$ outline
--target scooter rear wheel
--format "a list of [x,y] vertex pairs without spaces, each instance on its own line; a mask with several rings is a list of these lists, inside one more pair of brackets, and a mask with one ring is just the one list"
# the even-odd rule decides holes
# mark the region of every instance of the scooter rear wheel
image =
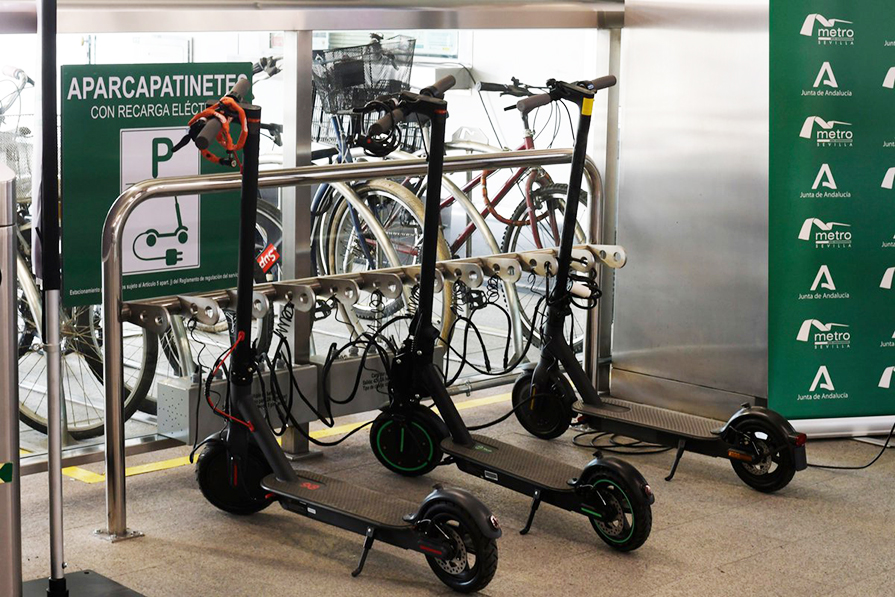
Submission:
[[196,478],[203,496],[214,506],[231,514],[248,515],[261,511],[271,504],[272,500],[266,497],[267,493],[261,486],[262,479],[273,471],[258,447],[249,445],[247,462],[237,472],[236,487],[230,483],[231,471],[229,455],[226,445],[222,442],[216,441],[207,445],[198,459],[196,470]]
[[770,493],[780,490],[791,481],[795,473],[795,464],[785,438],[779,430],[767,422],[755,419],[732,424],[739,438],[738,447],[759,452],[763,457],[761,461],[752,463],[731,459],[732,468],[744,483],[761,492]]
[[381,464],[391,471],[404,476],[414,477],[426,474],[434,469],[444,458],[440,443],[449,434],[445,425],[430,409],[417,404],[413,409],[387,409],[376,418],[370,429],[370,443],[374,454]]
[[496,572],[498,561],[497,540],[485,536],[466,511],[455,503],[447,502],[436,502],[423,514],[430,522],[430,530],[442,536],[446,535],[454,541],[456,547],[454,557],[448,560],[426,555],[427,562],[438,578],[446,585],[457,592],[468,593],[479,591],[488,585]]
[[512,392],[512,401],[515,416],[521,425],[530,433],[539,438],[549,440],[561,436],[570,427],[572,418],[571,406],[575,398],[575,393],[570,383],[561,374],[553,377],[550,389],[532,398],[530,394],[531,390],[532,372],[526,372],[516,380]]
[[597,513],[598,508],[588,508],[592,512],[583,511],[588,516],[593,528],[601,539],[614,549],[624,552],[632,551],[643,545],[650,533],[652,520],[650,504],[635,488],[631,487],[617,474],[608,470],[602,470],[594,473],[584,484],[592,486],[594,504],[603,502],[607,505],[600,509],[608,507],[614,513],[610,518],[594,516],[590,512]]

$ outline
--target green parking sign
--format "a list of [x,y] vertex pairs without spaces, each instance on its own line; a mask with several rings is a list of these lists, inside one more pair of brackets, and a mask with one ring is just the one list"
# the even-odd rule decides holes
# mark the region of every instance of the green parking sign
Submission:
[[[204,63],[200,64],[113,65],[62,66],[62,211],[63,303],[68,307],[100,303],[101,299],[101,233],[106,214],[116,198],[130,186],[145,179],[232,171],[202,159],[192,144],[175,153],[174,148],[187,132],[189,119],[204,108],[206,100],[222,97],[242,75],[251,78],[251,63]],[[121,236],[125,297],[129,300],[162,295],[218,289],[235,285],[239,220],[239,193],[226,193],[204,200],[199,194],[149,199],[134,210]]]

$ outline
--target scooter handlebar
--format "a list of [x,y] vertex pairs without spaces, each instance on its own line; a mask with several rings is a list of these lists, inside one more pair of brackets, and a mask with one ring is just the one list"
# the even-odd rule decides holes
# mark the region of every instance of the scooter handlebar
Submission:
[[592,86],[594,91],[596,91],[610,87],[611,87],[617,84],[617,78],[611,75],[607,75],[590,81],[590,85]]
[[456,83],[455,77],[451,75],[447,75],[433,84],[421,90],[420,94],[436,97],[441,97],[445,92],[453,87]]
[[544,93],[535,95],[519,100],[516,104],[516,108],[523,114],[527,114],[536,108],[549,104],[553,99],[549,93]]
[[368,132],[371,137],[390,132],[395,125],[405,119],[404,111],[399,108],[397,108],[383,116],[377,121],[370,126]]
[[244,101],[250,89],[250,81],[243,75],[241,75],[237,82],[227,95],[234,97],[239,102]]
[[207,150],[215,141],[222,128],[222,123],[216,118],[210,118],[212,119],[207,119],[205,124],[195,140],[196,146],[201,150]]

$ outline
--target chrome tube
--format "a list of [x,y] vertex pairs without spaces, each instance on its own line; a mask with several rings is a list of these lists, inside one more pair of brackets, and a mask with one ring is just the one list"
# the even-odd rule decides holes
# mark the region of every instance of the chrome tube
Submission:
[[[124,395],[122,309],[122,239],[125,225],[136,207],[151,198],[238,190],[240,186],[240,173],[217,175],[166,178],[143,181],[132,186],[119,196],[108,213],[104,224],[102,238],[102,293],[103,301],[105,422],[107,527],[99,534],[113,541],[131,536],[126,526],[126,505],[123,401]],[[427,171],[426,159],[312,166],[260,172],[259,188],[270,188],[342,182],[380,178],[393,178],[424,175]],[[490,170],[570,163],[572,156],[572,149],[544,149],[474,155],[451,156],[445,159],[444,172],[458,172],[474,170]],[[587,171],[596,205],[602,189],[595,181],[599,181],[599,174],[592,162],[588,162]]]
[[6,165],[0,163],[0,338],[2,342],[0,346],[0,530],[0,595],[19,597],[22,591],[21,548],[21,497],[19,452],[18,383],[16,284],[15,175]]
[[61,377],[61,349],[60,290],[46,290],[46,327],[47,335],[44,347],[46,352],[47,364],[48,438],[48,474],[50,517],[50,557],[51,579],[64,579],[64,542],[62,469],[63,405]]

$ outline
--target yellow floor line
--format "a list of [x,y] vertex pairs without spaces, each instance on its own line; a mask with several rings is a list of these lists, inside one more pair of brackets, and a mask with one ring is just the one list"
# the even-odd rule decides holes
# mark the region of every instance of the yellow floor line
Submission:
[[[126,477],[176,468],[190,464],[188,455],[176,458],[129,467],[125,471]],[[65,467],[62,475],[90,484],[101,483],[105,481],[105,475],[92,472],[79,467]],[[348,433],[368,423],[370,421],[360,421],[314,431],[310,434],[314,439],[318,439]],[[464,410],[507,401],[512,397],[510,393],[463,401],[456,404],[457,410]]]

